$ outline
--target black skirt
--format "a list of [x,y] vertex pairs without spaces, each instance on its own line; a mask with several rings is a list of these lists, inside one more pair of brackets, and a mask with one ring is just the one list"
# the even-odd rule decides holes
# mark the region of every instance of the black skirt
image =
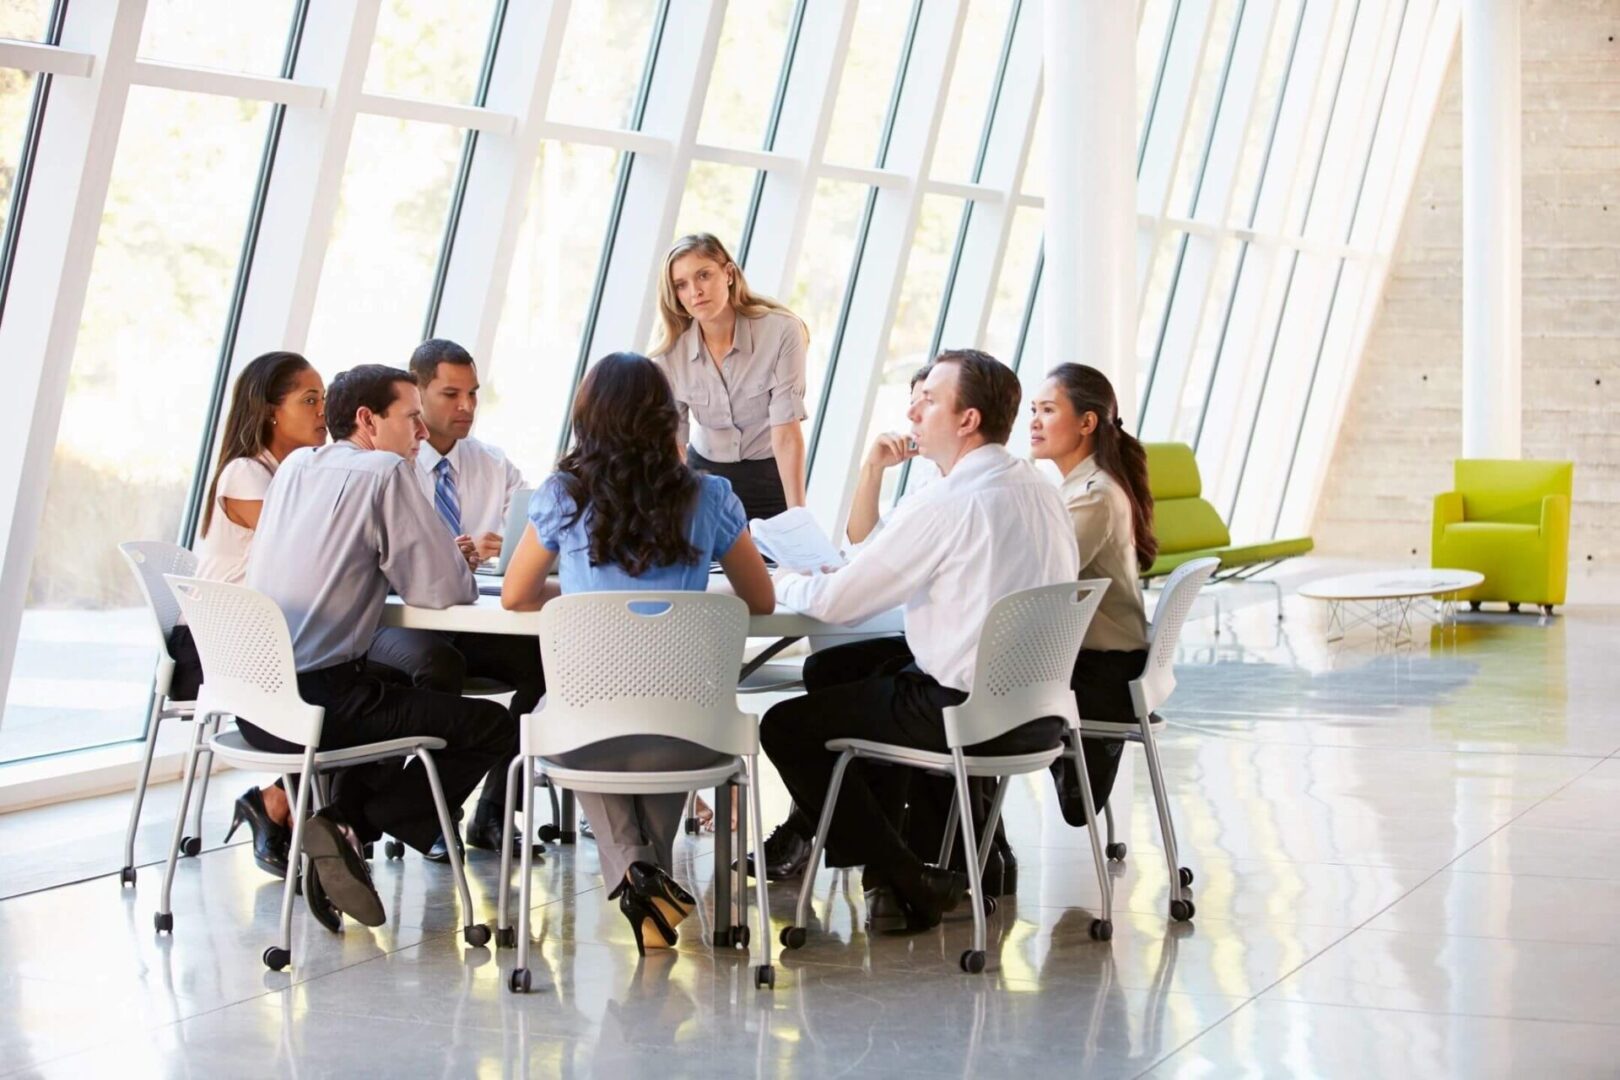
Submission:
[[687,450],[687,460],[690,467],[727,479],[741,502],[748,519],[766,519],[783,512],[788,508],[776,461],[772,458],[734,462],[713,462],[703,457],[689,446]]

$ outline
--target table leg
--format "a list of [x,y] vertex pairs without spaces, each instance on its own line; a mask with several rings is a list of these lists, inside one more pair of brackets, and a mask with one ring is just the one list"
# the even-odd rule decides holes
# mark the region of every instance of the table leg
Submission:
[[715,869],[714,933],[712,944],[716,947],[729,947],[732,943],[730,916],[732,905],[731,859],[732,835],[730,826],[731,814],[731,788],[729,784],[721,784],[715,790]]
[[574,845],[577,837],[577,813],[573,791],[565,788],[561,794],[559,813],[562,819],[557,823],[559,834],[559,843],[565,845]]

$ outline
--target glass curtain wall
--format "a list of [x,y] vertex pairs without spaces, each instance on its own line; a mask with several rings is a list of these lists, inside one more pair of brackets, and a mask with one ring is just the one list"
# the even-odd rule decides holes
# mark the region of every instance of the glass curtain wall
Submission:
[[[811,475],[843,477],[875,431],[904,427],[910,374],[940,347],[979,346],[1017,366],[1027,386],[1051,363],[1086,359],[1038,338],[1046,148],[1038,85],[1020,79],[1040,64],[1040,0],[692,0],[596,0],[541,28],[512,0],[458,4],[385,0],[360,30],[334,24],[309,0],[265,0],[227,21],[206,0],[151,0],[139,26],[118,28],[108,49],[133,49],[137,63],[125,96],[110,174],[89,267],[0,728],[0,763],[140,738],[155,651],[117,541],[185,538],[214,436],[212,398],[244,360],[232,345],[244,310],[274,309],[289,347],[304,350],[326,377],[362,361],[402,364],[427,327],[464,326],[485,386],[478,431],[538,482],[553,465],[578,377],[604,342],[644,350],[659,251],[676,234],[713,231],[740,255],[755,285],[789,303],[810,326]],[[1212,499],[1239,535],[1256,539],[1308,527],[1320,471],[1408,189],[1392,163],[1413,161],[1456,33],[1456,7],[1433,0],[1144,0],[1138,17],[1139,381],[1142,437],[1193,443]],[[41,79],[84,78],[47,59],[0,69],[0,234],[13,227],[12,195],[26,146],[65,118],[32,108]],[[330,214],[291,260],[254,256],[256,214],[313,176],[309,205]],[[502,236],[477,312],[455,312],[453,253],[475,235]],[[286,60],[303,35],[365,33],[338,54],[364,71],[301,71]],[[0,38],[45,40],[53,7],[47,0],[0,0]],[[342,86],[337,125],[290,148],[273,136]],[[543,114],[532,117],[493,73],[527,53]],[[487,167],[511,170],[504,205],[469,197],[468,176]],[[266,167],[296,150],[302,177]],[[690,81],[666,82],[695,56],[703,62]],[[894,500],[918,479],[895,474],[886,495]],[[648,202],[648,176],[668,189]]]

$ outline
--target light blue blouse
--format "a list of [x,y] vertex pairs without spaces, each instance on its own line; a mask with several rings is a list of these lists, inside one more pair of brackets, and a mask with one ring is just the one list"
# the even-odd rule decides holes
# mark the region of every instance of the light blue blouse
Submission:
[[559,575],[563,593],[636,590],[659,591],[706,591],[711,563],[727,553],[748,525],[745,513],[728,480],[714,475],[702,474],[699,495],[687,535],[699,554],[696,562],[648,568],[640,577],[633,577],[617,564],[592,566],[589,555],[589,527],[593,512],[589,509],[571,525],[575,504],[561,475],[553,474],[533,493],[528,516],[542,545],[559,555]]

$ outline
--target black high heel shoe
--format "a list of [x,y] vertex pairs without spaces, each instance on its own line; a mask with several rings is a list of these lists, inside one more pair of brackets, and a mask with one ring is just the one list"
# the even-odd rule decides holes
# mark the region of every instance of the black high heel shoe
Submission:
[[632,865],[625,878],[608,895],[609,899],[618,898],[621,912],[630,924],[639,954],[645,956],[649,940],[653,949],[673,948],[678,942],[678,933],[665,912],[673,913],[676,924],[686,917],[696,901],[659,869],[648,864],[639,862]]
[[275,822],[269,817],[259,788],[251,788],[235,800],[232,821],[224,840],[227,844],[239,826],[246,822],[250,828],[254,860],[261,869],[275,877],[284,878],[287,871],[287,854],[291,840],[291,831]]
[[670,927],[676,926],[687,917],[696,906],[696,900],[662,869],[653,864],[639,861],[631,864],[627,874],[632,888],[657,909]]

